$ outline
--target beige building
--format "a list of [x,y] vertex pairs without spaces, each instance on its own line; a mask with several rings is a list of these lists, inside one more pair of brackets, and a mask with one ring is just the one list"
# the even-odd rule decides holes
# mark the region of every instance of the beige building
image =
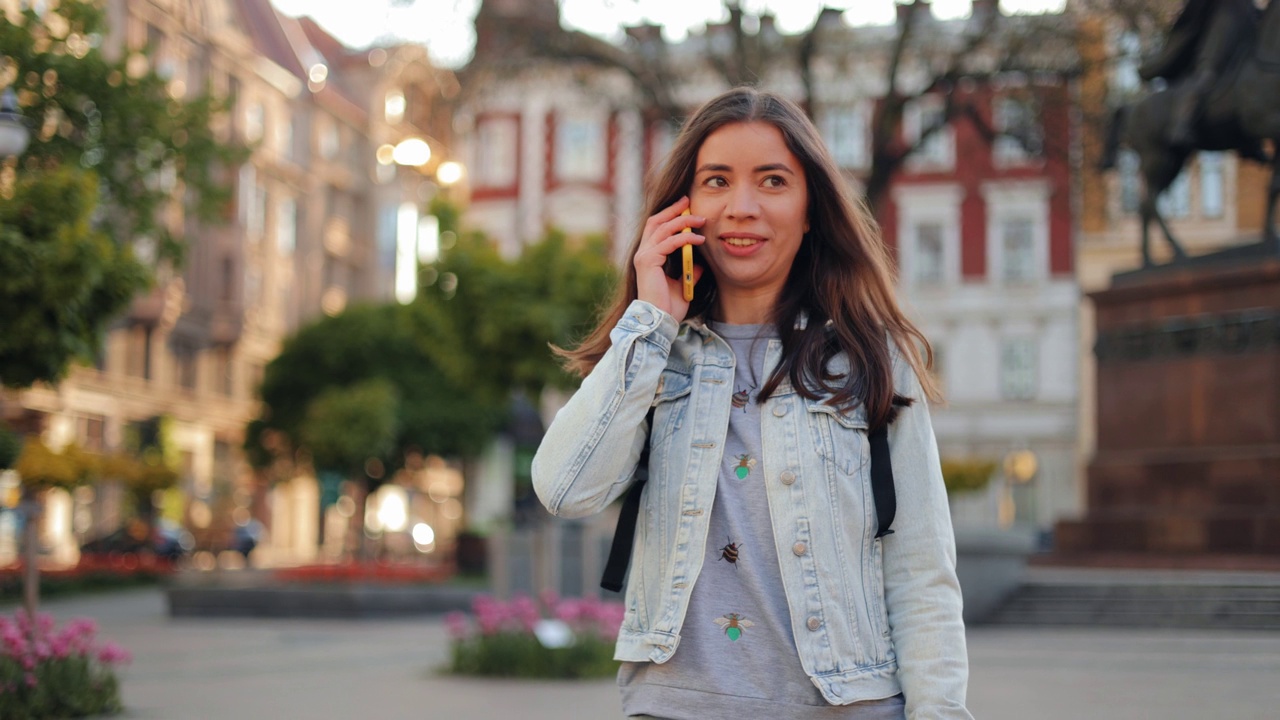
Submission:
[[[96,367],[77,367],[58,387],[40,387],[4,396],[3,415],[29,430],[38,429],[54,447],[74,440],[89,449],[119,448],[131,423],[158,416],[168,416],[181,461],[179,486],[160,502],[163,514],[190,529],[200,548],[227,548],[234,526],[258,517],[269,529],[264,554],[281,561],[304,561],[316,555],[319,492],[314,478],[300,477],[270,486],[253,475],[240,452],[245,424],[258,413],[255,393],[265,367],[291,332],[321,313],[338,313],[351,301],[394,297],[398,270],[417,263],[418,207],[436,190],[430,174],[448,156],[447,121],[432,109],[457,90],[451,73],[431,67],[425,48],[410,45],[356,51],[345,47],[309,19],[284,17],[265,0],[109,0],[106,51],[116,57],[147,47],[154,67],[177,99],[207,90],[231,100],[231,110],[215,130],[220,137],[253,147],[251,160],[230,172],[236,195],[223,226],[202,226],[176,208],[171,217],[186,239],[186,264],[180,271],[161,270],[154,291],[139,299],[111,332]],[[101,488],[51,497],[44,538],[63,560],[72,559],[80,541],[114,528],[121,518],[119,494]],[[409,138],[422,139],[433,152],[423,165],[408,168],[392,162],[391,148]]]

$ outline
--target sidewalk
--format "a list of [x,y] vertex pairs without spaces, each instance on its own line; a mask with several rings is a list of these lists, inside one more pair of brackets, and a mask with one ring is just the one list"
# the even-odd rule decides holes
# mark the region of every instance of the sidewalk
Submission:
[[[447,638],[440,619],[379,621],[251,620],[170,620],[158,589],[47,603],[42,607],[62,621],[79,615],[98,619],[103,637],[123,644],[136,658],[122,677],[127,718],[143,720],[277,720],[285,717],[318,720],[425,718],[440,720],[618,718],[621,711],[613,682],[540,682],[461,679],[435,673],[446,660]],[[978,720],[1226,719],[1257,720],[1274,717],[1280,698],[1280,634],[1255,633],[977,628],[970,631],[970,709]]]

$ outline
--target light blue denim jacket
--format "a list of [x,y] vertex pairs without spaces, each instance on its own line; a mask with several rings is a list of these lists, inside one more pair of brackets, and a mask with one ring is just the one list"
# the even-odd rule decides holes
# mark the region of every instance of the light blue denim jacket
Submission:
[[[829,703],[840,704],[904,694],[909,719],[972,718],[965,708],[968,669],[960,591],[955,574],[954,536],[929,413],[920,386],[909,364],[895,354],[894,379],[897,393],[917,399],[890,425],[889,441],[898,505],[891,535],[875,540],[877,522],[870,487],[866,413],[861,407],[847,413],[801,396],[785,381],[761,409],[762,464],[780,568],[802,666]],[[572,518],[598,513],[629,488],[646,436],[644,419],[651,406],[655,409],[647,486],[643,495],[625,596],[626,612],[614,655],[618,660],[666,662],[676,650],[690,594],[706,556],[706,538],[728,427],[735,359],[729,345],[696,319],[677,325],[673,317],[645,301],[635,300],[611,333],[612,346],[551,424],[533,461],[534,489],[551,514]],[[775,368],[782,351],[776,339],[767,347],[766,368]]]

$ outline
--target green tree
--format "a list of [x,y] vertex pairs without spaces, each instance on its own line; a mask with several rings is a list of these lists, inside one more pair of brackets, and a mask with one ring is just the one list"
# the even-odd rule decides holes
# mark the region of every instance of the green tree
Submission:
[[396,389],[387,379],[377,378],[346,387],[329,387],[309,404],[300,431],[302,441],[309,450],[313,465],[319,470],[329,470],[349,475],[361,472],[368,459],[387,457],[395,447],[398,397]]
[[148,284],[148,273],[127,248],[111,241],[105,233],[90,226],[98,185],[90,174],[61,169],[19,180],[12,199],[0,202],[0,278],[0,317],[4,317],[4,331],[0,333],[0,382],[9,387],[26,387],[40,381],[58,381],[65,372],[70,358],[92,358],[100,346],[106,325],[127,307],[133,295]]
[[205,221],[219,219],[231,195],[224,169],[246,157],[245,149],[218,139],[211,127],[224,105],[206,93],[182,97],[151,69],[146,50],[125,53],[119,60],[108,60],[99,46],[105,32],[103,8],[87,0],[62,0],[53,11],[23,10],[18,22],[0,21],[0,85],[15,88],[21,108],[34,127],[30,146],[19,162],[12,197],[0,200],[0,303],[0,383],[13,388],[61,380],[71,361],[92,359],[107,326],[151,280],[153,270],[180,262],[183,237],[164,212],[177,197],[185,200],[191,218]]
[[[526,247],[517,259],[504,259],[490,240],[481,233],[465,233],[437,264],[424,270],[423,288],[414,307],[423,325],[457,346],[468,385],[489,397],[505,399],[516,389],[536,399],[544,387],[569,387],[575,380],[564,372],[549,345],[569,346],[589,331],[600,307],[610,296],[619,274],[608,256],[606,238],[596,236],[574,241],[558,230],[551,230],[539,241]],[[455,232],[450,224],[456,216],[448,206],[433,206],[432,212],[441,218],[442,233]]]

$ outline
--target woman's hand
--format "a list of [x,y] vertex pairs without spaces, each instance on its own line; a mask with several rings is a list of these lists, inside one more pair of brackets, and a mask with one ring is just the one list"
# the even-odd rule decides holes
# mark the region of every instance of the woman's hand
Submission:
[[[668,256],[687,244],[698,245],[705,241],[705,237],[694,232],[684,233],[683,229],[701,227],[705,222],[705,218],[694,215],[680,215],[690,204],[688,197],[683,197],[675,203],[648,218],[643,231],[639,247],[633,260],[637,275],[638,298],[652,304],[673,316],[677,323],[681,322],[687,313],[690,303],[684,299],[682,279],[669,277],[663,269]],[[701,277],[704,269],[701,265],[695,264],[693,274],[695,285]]]

